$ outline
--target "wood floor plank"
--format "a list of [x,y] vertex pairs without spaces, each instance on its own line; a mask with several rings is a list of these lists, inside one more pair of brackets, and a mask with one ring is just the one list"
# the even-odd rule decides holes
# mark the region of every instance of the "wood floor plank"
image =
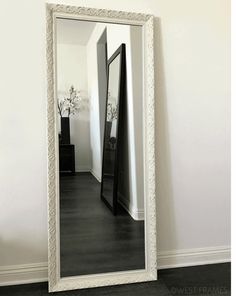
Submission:
[[69,175],[60,177],[60,211],[61,263],[61,277],[80,275],[140,269],[145,269],[144,232],[144,221],[136,221],[119,205],[116,217],[112,213],[102,201],[100,197],[100,183],[89,173],[80,173],[73,176]]

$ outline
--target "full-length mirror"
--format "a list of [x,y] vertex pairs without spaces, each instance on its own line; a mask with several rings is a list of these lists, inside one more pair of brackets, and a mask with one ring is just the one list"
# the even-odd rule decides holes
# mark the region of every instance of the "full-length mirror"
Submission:
[[116,51],[108,61],[108,74],[107,95],[106,106],[105,123],[104,138],[103,155],[102,172],[101,195],[102,198],[107,205],[113,212],[114,216],[117,214],[118,198],[117,200],[118,192],[118,174],[120,170],[119,162],[120,158],[119,148],[121,147],[121,141],[120,137],[124,130],[124,129],[119,128],[119,124],[123,121],[122,114],[123,116],[123,102],[126,97],[126,65],[125,44],[122,44]]
[[[48,9],[51,27],[52,47],[54,57],[50,56],[54,63],[52,74],[53,80],[53,102],[54,106],[53,141],[55,149],[55,197],[49,196],[49,211],[55,211],[55,221],[53,225],[53,216],[49,216],[49,226],[56,237],[49,231],[49,262],[52,275],[50,286],[51,291],[93,286],[156,279],[152,269],[156,263],[151,261],[150,250],[155,248],[155,228],[148,213],[155,217],[155,210],[149,207],[155,207],[154,196],[148,198],[149,191],[147,169],[151,172],[150,178],[156,175],[148,165],[147,146],[147,126],[148,118],[144,111],[149,107],[145,102],[147,83],[145,65],[147,57],[144,44],[148,40],[143,25],[133,22],[117,22],[107,19],[86,18],[78,9],[74,15],[63,13],[68,7],[50,5]],[[93,275],[98,283],[92,283]],[[51,98],[49,88],[49,108]],[[151,18],[143,15],[144,20]],[[51,132],[49,119],[49,137]],[[150,138],[150,145],[154,139]],[[52,264],[52,255],[55,259]],[[49,183],[49,195],[51,189]]]
[[144,215],[142,129],[142,77],[143,73],[142,60],[142,29],[138,26],[112,24],[56,18],[57,38],[56,59],[57,63],[58,131],[60,186],[59,196],[60,208],[60,264],[62,277],[119,271],[141,269],[145,269],[144,230],[145,219]]

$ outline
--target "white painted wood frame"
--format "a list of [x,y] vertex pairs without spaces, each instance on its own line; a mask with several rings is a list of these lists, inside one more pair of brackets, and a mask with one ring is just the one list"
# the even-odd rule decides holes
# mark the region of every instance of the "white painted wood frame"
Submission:
[[[48,98],[47,105],[47,131],[48,163],[48,231],[49,235],[48,266],[49,288],[50,292],[122,284],[149,281],[157,280],[157,265],[156,258],[157,254],[156,245],[156,195],[155,172],[155,112],[154,89],[154,64],[153,31],[153,16],[144,14],[109,10],[70,6],[51,4],[46,4],[47,16],[47,94]],[[57,127],[56,80],[56,18],[58,17],[69,19],[73,19],[142,26],[144,39],[143,45],[144,57],[144,70],[143,81],[144,85],[143,116],[143,121],[144,133],[143,137],[144,151],[144,193],[145,207],[144,211],[145,217],[145,269],[139,270],[127,271],[60,278],[60,248],[59,181],[59,160]]]

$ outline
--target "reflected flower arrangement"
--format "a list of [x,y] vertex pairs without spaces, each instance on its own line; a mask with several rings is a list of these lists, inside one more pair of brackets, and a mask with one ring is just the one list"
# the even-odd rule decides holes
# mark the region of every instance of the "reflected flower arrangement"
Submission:
[[62,118],[63,116],[67,117],[70,117],[70,115],[74,115],[80,111],[81,104],[82,98],[79,91],[76,90],[73,85],[72,85],[69,90],[69,95],[61,99],[58,99],[58,112]]
[[112,101],[111,98],[110,92],[108,92],[108,96],[107,113],[107,121],[111,122],[117,119],[118,115],[117,104],[114,102],[110,102]]

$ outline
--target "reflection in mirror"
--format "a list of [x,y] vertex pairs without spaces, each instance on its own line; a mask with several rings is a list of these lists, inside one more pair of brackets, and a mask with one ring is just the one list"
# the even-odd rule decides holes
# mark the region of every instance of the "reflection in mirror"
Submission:
[[[145,255],[143,171],[143,81],[142,27],[129,25],[94,22],[56,18],[56,59],[57,93],[58,123],[57,121],[59,160],[60,230],[60,276],[64,277],[131,270],[145,269]],[[122,62],[125,53],[126,67]]]
[[115,215],[117,212],[117,195],[118,175],[119,169],[118,165],[119,159],[119,152],[118,148],[120,143],[119,138],[118,130],[119,122],[121,119],[121,115],[122,111],[121,104],[125,97],[124,89],[126,85],[125,84],[125,44],[123,44],[113,55],[108,62],[108,81],[107,98],[105,120],[105,133],[104,137],[103,160],[102,173],[101,196],[104,201],[107,205],[113,212]]

